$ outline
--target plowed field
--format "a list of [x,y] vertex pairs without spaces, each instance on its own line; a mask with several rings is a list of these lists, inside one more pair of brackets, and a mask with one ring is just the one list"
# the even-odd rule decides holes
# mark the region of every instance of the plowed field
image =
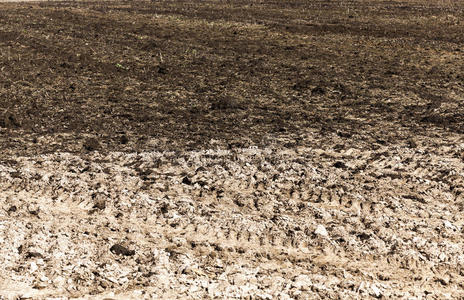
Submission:
[[287,299],[360,299],[371,298],[444,299],[464,298],[464,1],[253,1],[193,1],[92,1],[0,3],[0,299],[60,297],[98,299],[212,298]]

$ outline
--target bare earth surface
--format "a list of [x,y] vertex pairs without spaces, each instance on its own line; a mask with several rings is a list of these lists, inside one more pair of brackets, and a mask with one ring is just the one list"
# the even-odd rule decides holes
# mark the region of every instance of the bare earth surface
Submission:
[[0,3],[0,299],[34,298],[131,299],[155,298],[358,299],[362,298],[453,299],[464,298],[464,22],[464,2],[388,1],[248,1],[57,2]]

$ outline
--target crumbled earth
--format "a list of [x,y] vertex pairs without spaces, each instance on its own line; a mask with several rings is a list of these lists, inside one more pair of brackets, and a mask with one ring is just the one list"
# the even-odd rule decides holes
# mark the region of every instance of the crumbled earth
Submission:
[[[321,148],[297,147],[285,150],[279,147],[167,152],[159,151],[132,153],[113,152],[106,154],[95,152],[84,155],[61,153],[16,158],[0,165],[1,237],[2,277],[8,280],[4,288],[11,286],[11,280],[33,288],[29,292],[9,291],[4,295],[66,295],[77,297],[110,291],[149,297],[246,297],[269,298],[404,297],[417,296],[462,297],[464,257],[463,250],[464,165],[461,156],[464,151],[464,142],[457,136],[453,140],[434,139],[435,144],[379,146],[377,150],[353,148],[335,151],[331,147]],[[310,140],[320,137],[308,135],[304,138]],[[332,136],[334,143],[342,138]]]
[[0,3],[0,298],[156,299],[161,298],[353,299],[363,298],[450,299],[464,298],[464,82],[464,22],[464,2],[386,1],[192,1],[126,1]]

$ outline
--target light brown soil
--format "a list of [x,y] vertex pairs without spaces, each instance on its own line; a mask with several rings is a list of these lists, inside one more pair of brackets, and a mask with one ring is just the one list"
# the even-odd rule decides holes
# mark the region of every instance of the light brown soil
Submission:
[[463,298],[464,170],[463,106],[464,50],[464,2],[386,1],[244,1],[58,2],[0,4],[0,299],[63,297],[92,299],[215,298],[291,299],[428,298],[432,299]]

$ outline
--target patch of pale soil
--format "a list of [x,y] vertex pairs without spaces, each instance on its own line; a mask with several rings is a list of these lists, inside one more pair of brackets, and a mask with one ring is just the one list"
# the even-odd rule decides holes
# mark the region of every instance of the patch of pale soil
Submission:
[[11,300],[17,297],[51,297],[116,298],[120,299],[205,297],[238,298],[250,296],[263,299],[348,298],[370,297],[409,298],[428,296],[437,299],[463,297],[463,199],[464,183],[463,145],[452,139],[436,138],[412,145],[380,145],[376,150],[319,148],[282,148],[130,153],[92,153],[81,155],[62,153],[16,158],[0,162],[0,296]]

